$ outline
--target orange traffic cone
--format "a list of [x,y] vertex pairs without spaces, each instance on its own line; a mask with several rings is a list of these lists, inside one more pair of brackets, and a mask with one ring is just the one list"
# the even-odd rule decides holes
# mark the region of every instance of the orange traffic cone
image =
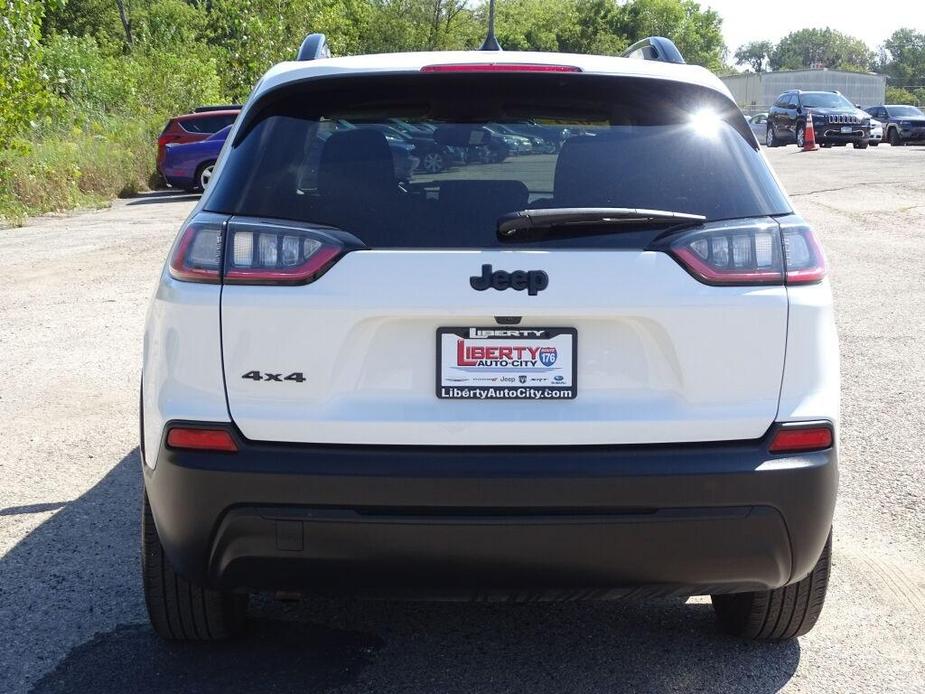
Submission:
[[804,138],[803,151],[811,151],[818,150],[819,148],[816,142],[815,137],[812,115],[807,109],[804,130]]

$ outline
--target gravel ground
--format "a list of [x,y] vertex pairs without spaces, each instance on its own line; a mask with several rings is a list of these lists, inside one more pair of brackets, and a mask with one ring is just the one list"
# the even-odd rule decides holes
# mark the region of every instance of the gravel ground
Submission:
[[920,470],[925,438],[925,178],[925,148],[880,148],[863,151],[838,148],[805,155],[790,147],[767,152],[798,209],[819,230],[829,253],[842,346],[843,374],[842,483],[836,517],[834,568],[828,604],[812,634],[785,644],[748,644],[716,634],[708,601],[504,606],[316,601],[299,605],[258,600],[253,637],[234,644],[175,647],[158,642],[147,625],[139,583],[139,492],[136,409],[144,308],[171,240],[194,198],[159,193],[114,204],[111,209],[73,216],[40,218],[24,228],[0,230],[0,271],[5,278],[0,305],[0,692],[290,692],[645,692],[925,692],[925,487]]

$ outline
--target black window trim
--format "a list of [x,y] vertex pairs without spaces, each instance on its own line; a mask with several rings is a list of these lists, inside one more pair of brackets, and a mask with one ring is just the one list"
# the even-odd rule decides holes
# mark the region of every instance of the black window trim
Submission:
[[[379,72],[353,72],[306,76],[298,79],[285,81],[272,86],[247,105],[237,117],[239,124],[234,130],[234,141],[229,145],[232,150],[240,145],[268,109],[272,109],[276,103],[301,86],[310,84],[320,89],[327,89],[328,85],[340,82],[348,83],[357,79],[414,78],[420,74],[418,70],[391,70]],[[591,78],[599,80],[608,79],[617,79],[640,82],[656,80],[664,85],[675,85],[681,88],[699,91],[725,106],[729,115],[726,119],[754,151],[761,152],[760,147],[744,115],[735,103],[726,94],[709,86],[685,81],[645,75],[627,75],[611,73],[567,73],[563,75],[545,76],[549,78],[579,80]],[[759,214],[772,216],[793,213],[789,209],[759,213],[752,213],[746,216],[751,217]],[[709,223],[743,219],[741,215],[710,218]],[[203,202],[203,209],[210,209],[212,195],[217,189],[209,190]],[[404,249],[409,247],[401,244],[393,246],[377,244],[376,249],[398,248]],[[250,214],[242,210],[226,211],[221,214],[246,215]],[[435,249],[448,250],[454,247],[435,245]],[[470,250],[476,246],[463,245],[458,248]],[[587,246],[586,250],[594,250],[596,246]],[[431,248],[423,244],[417,248]],[[277,219],[290,219],[288,216]],[[577,247],[572,250],[584,250]],[[267,216],[264,211],[260,216]]]

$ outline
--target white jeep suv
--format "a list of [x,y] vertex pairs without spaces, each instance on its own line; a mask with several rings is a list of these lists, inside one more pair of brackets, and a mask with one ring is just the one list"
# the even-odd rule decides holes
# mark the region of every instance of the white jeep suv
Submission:
[[[208,189],[181,229],[153,296],[145,332],[141,406],[144,485],[144,588],[152,626],[165,639],[216,639],[240,632],[250,591],[336,591],[359,595],[530,599],[617,598],[633,595],[711,595],[722,628],[747,638],[784,639],[808,632],[820,613],[826,589],[837,476],[838,356],[823,250],[772,174],[745,119],[720,81],[703,68],[654,59],[655,48],[624,57],[508,52],[413,53],[294,61],[275,66],[260,80],[230,134]],[[445,171],[406,173],[379,125],[396,118],[417,126],[440,146],[467,153]],[[503,158],[483,157],[497,122],[553,139],[556,151]]]

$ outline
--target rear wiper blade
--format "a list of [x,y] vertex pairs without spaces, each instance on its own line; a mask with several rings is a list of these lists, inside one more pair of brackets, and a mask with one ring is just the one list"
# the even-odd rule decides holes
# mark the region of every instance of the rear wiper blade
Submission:
[[497,234],[500,240],[510,240],[518,236],[520,232],[557,227],[615,225],[637,225],[649,222],[676,224],[690,224],[706,221],[706,216],[672,211],[632,208],[582,208],[571,208],[528,209],[506,214],[500,217],[497,222]]

